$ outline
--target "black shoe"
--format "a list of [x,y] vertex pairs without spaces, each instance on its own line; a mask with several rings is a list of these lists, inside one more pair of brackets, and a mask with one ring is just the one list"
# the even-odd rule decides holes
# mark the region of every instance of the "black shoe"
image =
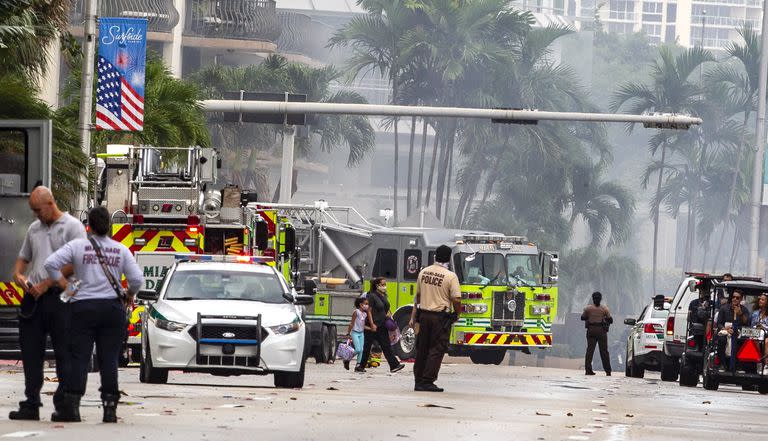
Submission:
[[363,373],[366,372],[365,368],[361,366],[356,366],[358,367],[355,367],[354,371],[357,372]]
[[9,412],[9,420],[33,420],[40,421],[39,411],[39,407],[35,406],[27,406],[23,405],[19,407],[19,410]]
[[103,423],[117,423],[116,409],[119,399],[119,395],[105,395],[102,400],[103,410]]
[[79,410],[81,396],[67,393],[64,396],[61,402],[57,405],[56,409],[51,416],[51,422],[81,422]]
[[611,376],[611,371],[606,371],[606,376]]
[[350,361],[348,360],[344,360],[343,363],[344,368],[347,370],[349,370],[350,366]]
[[590,376],[596,375],[594,371],[586,371],[585,375]]
[[395,373],[401,370],[406,366],[402,363],[397,366],[391,369],[390,371],[391,373]]
[[433,383],[422,383],[420,384],[416,384],[414,388],[414,391],[439,392],[443,392],[445,390],[444,389],[437,386]]

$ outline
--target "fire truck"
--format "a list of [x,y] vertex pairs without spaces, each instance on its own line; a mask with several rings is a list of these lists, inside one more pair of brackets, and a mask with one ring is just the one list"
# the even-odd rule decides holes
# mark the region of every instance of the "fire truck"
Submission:
[[[96,155],[94,162],[97,177],[93,199],[93,206],[105,206],[112,215],[112,238],[128,247],[134,254],[144,273],[146,290],[154,290],[173,263],[175,254],[251,255],[254,251],[253,233],[262,221],[250,210],[245,209],[246,204],[256,199],[254,193],[231,186],[221,186],[217,181],[217,172],[221,165],[217,151],[211,148],[191,147],[163,147],[108,145],[105,153]],[[138,361],[140,354],[142,304],[136,304],[129,321],[127,346],[121,359],[121,364],[127,364],[129,360]]]
[[354,299],[370,289],[370,279],[385,276],[393,317],[400,327],[402,337],[395,349],[400,358],[412,358],[415,354],[415,331],[407,326],[413,305],[419,271],[433,262],[435,249],[442,244],[452,247],[451,267],[459,276],[462,293],[462,310],[450,333],[449,355],[468,356],[476,364],[500,364],[509,349],[529,352],[533,348],[552,347],[551,325],[557,312],[558,253],[539,250],[537,246],[521,236],[507,236],[497,233],[417,227],[387,227],[371,223],[352,207],[335,207],[319,201],[312,205],[255,203],[248,205],[264,216],[283,219],[295,229],[295,255],[284,261],[294,280],[307,292],[316,291],[314,303],[305,320],[310,331],[311,353],[319,363],[333,359],[338,327],[344,328],[348,325],[353,308]]

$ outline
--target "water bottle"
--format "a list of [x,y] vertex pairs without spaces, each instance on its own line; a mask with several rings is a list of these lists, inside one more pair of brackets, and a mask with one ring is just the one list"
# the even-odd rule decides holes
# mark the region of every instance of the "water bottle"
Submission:
[[78,292],[81,282],[81,281],[76,279],[68,283],[67,287],[60,295],[61,301],[65,303],[69,302],[72,297]]

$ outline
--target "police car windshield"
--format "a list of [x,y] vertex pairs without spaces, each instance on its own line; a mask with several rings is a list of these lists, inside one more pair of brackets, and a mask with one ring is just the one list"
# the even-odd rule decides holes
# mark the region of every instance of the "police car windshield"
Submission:
[[506,286],[508,282],[504,259],[503,255],[498,253],[478,253],[474,254],[474,258],[466,259],[473,254],[467,253],[458,253],[455,258],[455,267],[461,283],[475,285]]
[[278,278],[273,274],[267,274],[243,271],[231,271],[191,270],[189,271],[177,271],[172,276],[165,294],[165,300],[235,300],[256,301],[268,303],[285,303],[284,290]]
[[509,272],[509,279],[513,282],[517,281],[524,285],[537,285],[541,283],[541,270],[538,255],[520,254],[506,254],[507,268]]

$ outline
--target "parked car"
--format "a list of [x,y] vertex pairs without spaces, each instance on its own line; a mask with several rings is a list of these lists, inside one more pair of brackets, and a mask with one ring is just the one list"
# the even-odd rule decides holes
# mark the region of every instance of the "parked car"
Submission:
[[660,371],[662,366],[663,354],[664,331],[670,307],[669,300],[662,296],[658,296],[645,307],[637,319],[631,318],[624,319],[624,323],[631,327],[626,343],[626,358],[625,373],[627,377],[643,378],[645,370]]

